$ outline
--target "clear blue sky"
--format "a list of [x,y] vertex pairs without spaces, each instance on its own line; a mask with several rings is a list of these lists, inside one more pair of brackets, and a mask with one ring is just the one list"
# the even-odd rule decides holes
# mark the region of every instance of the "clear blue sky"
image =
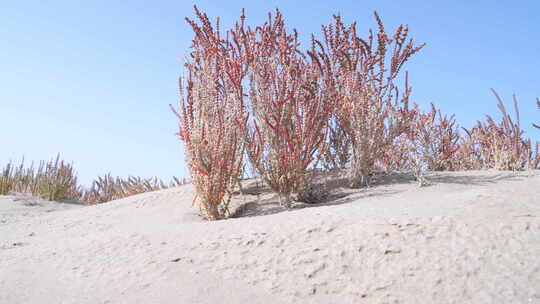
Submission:
[[109,172],[115,175],[159,176],[167,179],[171,176],[187,176],[181,145],[175,136],[177,121],[167,106],[178,102],[177,78],[182,69],[182,60],[187,53],[192,33],[182,18],[193,15],[192,5],[196,4],[212,17],[221,16],[224,26],[232,25],[242,7],[246,8],[249,23],[258,23],[265,18],[267,12],[277,7],[281,9],[289,26],[297,28],[304,39],[320,29],[320,24],[331,22],[331,14],[340,12],[347,22],[357,20],[361,33],[374,26],[372,12],[377,9],[389,30],[402,22],[410,25],[412,36],[419,42],[427,42],[428,46],[407,65],[413,90],[413,100],[426,107],[432,101],[445,111],[456,114],[460,123],[468,128],[485,114],[498,116],[496,101],[488,89],[494,86],[510,105],[512,93],[516,93],[520,102],[523,122],[528,136],[540,139],[540,132],[530,127],[532,121],[540,122],[540,113],[534,106],[535,97],[540,97],[540,38],[539,1],[339,1],[96,1],[5,1],[0,6],[0,165],[11,159],[49,159],[59,151],[65,159],[73,161],[83,182],[87,183],[95,176]]

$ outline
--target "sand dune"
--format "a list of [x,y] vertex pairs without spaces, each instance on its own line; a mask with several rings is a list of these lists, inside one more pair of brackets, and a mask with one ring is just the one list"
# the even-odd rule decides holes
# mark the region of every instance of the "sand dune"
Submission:
[[0,198],[0,303],[540,303],[540,171],[521,173],[484,171],[480,172],[433,173],[428,176],[433,186],[420,188],[411,179],[399,174],[383,177],[369,189],[353,191],[340,187],[338,176],[326,181],[334,184],[332,201],[318,205],[300,205],[288,212],[277,206],[277,200],[267,189],[255,187],[253,181],[246,182],[247,195],[235,197],[236,218],[214,222],[202,221],[192,204],[194,193],[191,185],[139,195],[91,207],[5,196]]

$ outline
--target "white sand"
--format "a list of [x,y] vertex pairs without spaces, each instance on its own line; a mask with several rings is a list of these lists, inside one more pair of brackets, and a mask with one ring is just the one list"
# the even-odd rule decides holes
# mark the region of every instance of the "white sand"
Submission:
[[[324,206],[280,212],[275,199],[263,189],[259,207],[249,203],[243,212],[248,215],[269,214],[262,216],[250,216],[214,222],[201,221],[191,204],[194,193],[191,185],[136,196],[96,206],[87,207],[49,202],[30,206],[26,200],[14,200],[12,196],[0,197],[0,303],[365,303],[540,303],[540,170],[528,173],[472,172],[430,174],[429,178],[435,185],[419,189],[414,182],[395,175],[366,190],[354,191],[336,188],[341,197]],[[249,195],[243,199],[238,197],[234,204],[256,201],[256,196]]]

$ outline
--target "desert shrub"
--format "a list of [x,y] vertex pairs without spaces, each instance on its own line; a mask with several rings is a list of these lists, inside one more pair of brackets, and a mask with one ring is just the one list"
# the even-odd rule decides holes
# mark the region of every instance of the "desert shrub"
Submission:
[[472,153],[473,159],[472,158],[473,167],[487,168],[499,170],[520,170],[529,166],[536,161],[536,156],[533,156],[531,140],[523,138],[524,131],[522,129],[520,123],[520,118],[517,99],[513,96],[514,109],[515,113],[515,121],[507,112],[503,101],[495,90],[491,89],[498,101],[498,107],[502,117],[501,121],[497,123],[491,116],[487,115],[485,122],[479,121],[468,133],[469,137],[468,148]]
[[436,109],[432,103],[430,112],[424,113],[420,113],[415,121],[413,127],[409,129],[413,136],[416,148],[414,152],[419,156],[415,158],[425,163],[427,170],[434,171],[456,170],[456,152],[459,148],[459,142],[460,136],[458,127],[454,115],[449,116],[443,115],[441,111]]
[[385,172],[406,171],[413,169],[411,152],[413,148],[411,137],[413,135],[410,135],[406,132],[397,137],[390,148],[383,151],[378,161],[381,170]]
[[342,168],[351,163],[350,184],[354,187],[367,185],[376,163],[408,126],[408,100],[411,90],[406,81],[404,90],[401,95],[395,82],[404,63],[424,46],[414,46],[412,39],[408,40],[408,28],[402,24],[390,39],[379,17],[375,12],[378,29],[376,35],[370,29],[368,39],[359,38],[354,24],[346,27],[336,15],[334,24],[323,26],[323,43],[313,37],[311,49],[304,53],[300,50],[297,31],[287,32],[282,15],[278,10],[260,27],[244,29],[244,13],[234,29],[226,31],[225,37],[220,36],[219,26],[215,30],[207,16],[195,9],[199,24],[187,18],[195,33],[189,61],[186,65],[189,75],[187,86],[180,86],[183,95],[178,116],[181,125],[179,134],[186,147],[186,157],[192,181],[196,186],[203,208],[210,218],[224,218],[227,208],[227,200],[223,200],[224,196],[231,193],[242,173],[242,157],[246,154],[252,167],[279,196],[282,204],[289,205],[292,194],[310,188],[310,170],[316,169],[321,159],[325,169]]
[[253,124],[247,139],[249,160],[272,190],[278,193],[282,204],[288,206],[291,200],[291,194],[297,192],[303,187],[309,187],[309,179],[308,170],[316,165],[319,159],[318,151],[322,146],[327,133],[328,121],[333,109],[333,105],[325,93],[321,75],[322,67],[313,61],[307,60],[299,49],[296,32],[287,33],[281,13],[276,11],[275,17],[256,29],[259,38],[253,48],[254,61],[250,70],[250,97],[253,120]]
[[380,18],[376,12],[377,31],[370,30],[366,39],[357,36],[356,23],[345,25],[337,15],[333,23],[322,27],[323,38],[319,40],[312,36],[310,49],[301,51],[296,30],[287,31],[283,17],[278,10],[263,24],[254,28],[244,26],[244,12],[234,28],[220,35],[219,18],[215,29],[207,16],[194,8],[199,22],[187,19],[195,34],[187,66],[188,81],[181,81],[181,100],[178,115],[180,122],[180,139],[185,142],[186,159],[202,208],[211,220],[227,216],[229,198],[248,166],[280,196],[280,202],[286,206],[294,199],[312,202],[325,195],[313,192],[312,173],[322,167],[328,170],[349,167],[349,182],[351,187],[367,186],[375,170],[413,170],[420,181],[425,170],[435,171],[490,168],[513,169],[538,164],[538,152],[533,156],[530,140],[523,140],[517,112],[516,124],[508,115],[498,95],[503,120],[499,125],[490,117],[462,135],[454,116],[444,115],[432,105],[429,112],[421,112],[416,105],[409,109],[410,89],[407,72],[400,74],[405,63],[424,46],[415,44],[409,37],[408,26],[400,25],[392,35],[388,35]]
[[401,95],[395,82],[403,65],[410,57],[421,49],[424,45],[414,46],[412,39],[408,39],[408,28],[404,25],[399,26],[391,39],[387,34],[379,15],[375,13],[378,29],[376,34],[370,29],[368,39],[361,39],[357,34],[355,22],[346,27],[339,16],[334,16],[335,23],[323,27],[324,42],[315,41],[314,45],[318,46],[316,53],[329,68],[326,77],[331,78],[324,83],[327,84],[326,90],[330,91],[337,102],[336,114],[340,122],[339,127],[343,128],[350,142],[352,150],[350,175],[349,180],[352,187],[359,187],[367,185],[379,158],[405,130],[407,123],[408,102],[410,91],[406,81],[405,87]]
[[405,126],[402,134],[396,137],[390,148],[383,152],[383,157],[377,161],[379,166],[386,171],[412,171],[421,185],[425,183],[424,175],[426,171],[436,171],[457,170],[459,161],[457,152],[460,147],[460,132],[454,116],[445,115],[432,104],[429,112],[422,112],[416,103],[406,114]]
[[480,152],[479,147],[477,143],[476,136],[474,129],[470,129],[462,128],[465,135],[462,135],[459,140],[458,149],[456,152],[456,161],[455,165],[458,170],[480,170],[485,168],[480,156]]
[[429,112],[423,113],[416,107],[414,119],[411,119],[411,125],[406,132],[406,136],[409,140],[409,144],[410,149],[409,156],[411,169],[421,186],[427,184],[424,175],[426,171],[438,171],[455,170],[457,165],[457,155],[456,153],[459,148],[459,142],[460,136],[454,115],[450,116],[445,115],[432,104]]
[[228,205],[234,189],[242,176],[244,145],[247,117],[244,116],[244,96],[242,84],[246,74],[247,66],[245,52],[241,40],[246,38],[243,28],[243,16],[235,31],[230,30],[225,38],[220,36],[219,20],[215,29],[206,15],[201,13],[195,6],[195,11],[200,24],[186,17],[195,34],[191,48],[190,59],[185,65],[189,74],[187,81],[180,80],[180,109],[176,114],[180,122],[179,138],[184,142],[185,158],[189,169],[191,180],[196,189],[201,208],[210,219],[222,219],[228,214]]
[[345,169],[351,158],[351,141],[346,131],[344,130],[348,129],[341,124],[346,123],[346,122],[341,121],[339,117],[333,114],[328,125],[328,137],[321,149],[321,158],[324,168],[328,170],[337,169]]

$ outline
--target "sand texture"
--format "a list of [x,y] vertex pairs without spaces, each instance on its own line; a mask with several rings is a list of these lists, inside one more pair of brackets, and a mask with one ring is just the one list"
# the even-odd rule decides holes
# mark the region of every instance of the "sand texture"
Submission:
[[124,199],[89,207],[14,196],[0,196],[0,304],[33,303],[540,303],[540,170],[521,173],[483,171],[479,172],[432,173],[427,176],[432,186],[419,188],[412,179],[401,173],[381,177],[368,189],[352,190],[342,187],[343,180],[337,175],[325,180],[333,192],[326,203],[314,205],[299,205],[291,210],[283,210],[272,193],[252,181],[245,181],[245,196],[237,195],[234,200],[235,218],[213,222],[201,220],[196,207],[192,207],[194,192],[191,185],[138,195]]

